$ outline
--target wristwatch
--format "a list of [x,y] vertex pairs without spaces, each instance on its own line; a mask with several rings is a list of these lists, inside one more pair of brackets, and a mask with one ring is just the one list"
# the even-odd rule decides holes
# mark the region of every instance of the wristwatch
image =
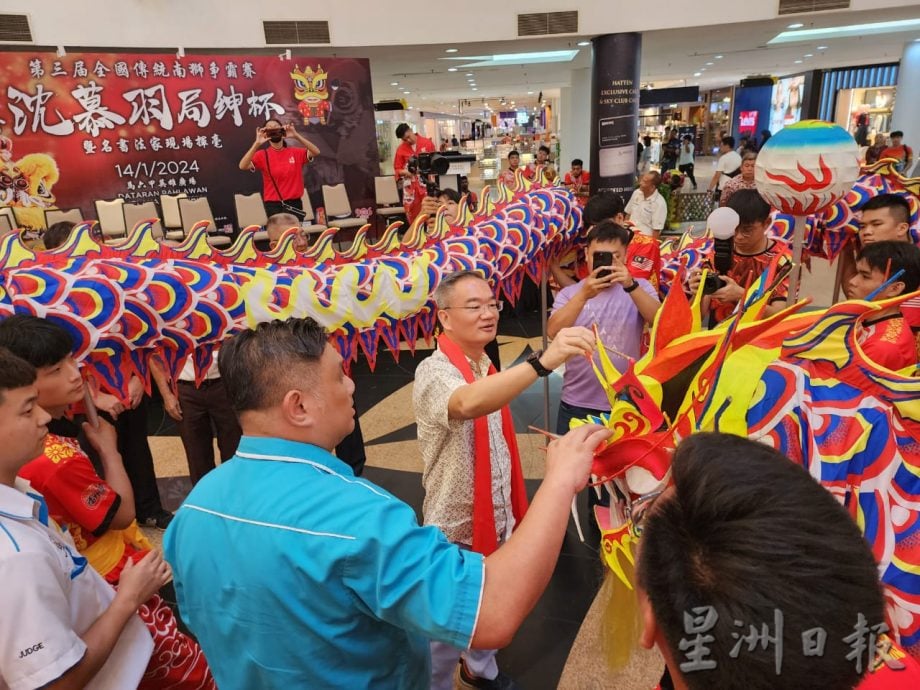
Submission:
[[633,283],[628,287],[624,288],[624,292],[629,293],[630,293],[637,289],[639,286],[637,281],[633,280]]
[[539,377],[548,377],[552,372],[552,370],[548,369],[540,363],[540,358],[544,353],[542,350],[531,353],[525,360],[532,366]]

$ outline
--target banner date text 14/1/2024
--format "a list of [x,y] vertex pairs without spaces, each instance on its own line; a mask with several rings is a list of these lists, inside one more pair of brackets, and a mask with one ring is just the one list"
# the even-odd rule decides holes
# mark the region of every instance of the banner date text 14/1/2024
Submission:
[[199,172],[200,168],[197,160],[155,160],[153,161],[142,161],[132,164],[115,164],[114,167],[119,178],[132,178],[183,175]]

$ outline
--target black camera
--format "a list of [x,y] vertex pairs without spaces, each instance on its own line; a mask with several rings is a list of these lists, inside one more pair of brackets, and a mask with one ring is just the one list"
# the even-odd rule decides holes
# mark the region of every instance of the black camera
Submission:
[[437,178],[432,179],[434,176],[446,174],[450,166],[449,160],[444,156],[434,153],[419,153],[407,160],[407,169],[410,173],[419,175],[425,179],[427,196],[431,197],[435,197],[439,196],[440,192],[438,185]]
[[717,274],[713,273],[708,273],[703,284],[703,294],[711,294],[725,286],[727,282]]

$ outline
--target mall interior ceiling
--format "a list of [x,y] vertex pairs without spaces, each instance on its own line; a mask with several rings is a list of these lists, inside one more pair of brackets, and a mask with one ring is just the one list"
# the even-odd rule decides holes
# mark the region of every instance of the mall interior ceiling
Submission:
[[[80,3],[54,0],[40,14],[26,0],[6,0],[3,12],[23,14],[0,15],[0,47],[20,51],[24,44],[65,48],[174,48],[188,53],[243,49],[285,56],[286,52],[370,58],[375,101],[398,99],[415,108],[448,113],[502,106],[532,108],[570,84],[574,71],[590,67],[593,36],[622,31],[642,32],[641,80],[647,87],[698,86],[703,90],[733,85],[752,75],[782,76],[807,70],[896,62],[906,42],[920,39],[920,4],[890,0],[786,0],[738,3],[703,0],[649,10],[642,3],[602,0],[571,0],[569,7],[554,0],[508,0],[499,6],[477,0],[451,9],[438,5],[408,7],[398,0],[345,0],[317,9],[292,0],[277,0],[270,8],[258,3],[233,3],[233,13],[220,0],[199,0],[191,15],[180,0],[158,2],[97,0],[93,14],[80,10]],[[4,30],[3,16],[26,16],[27,41]],[[123,16],[126,20],[115,33],[100,16]]]

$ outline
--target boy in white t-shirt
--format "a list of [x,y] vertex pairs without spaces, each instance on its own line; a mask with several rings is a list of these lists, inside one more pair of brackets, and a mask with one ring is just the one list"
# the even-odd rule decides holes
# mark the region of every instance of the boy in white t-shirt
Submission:
[[121,690],[142,685],[154,645],[136,610],[171,578],[170,567],[155,550],[146,557],[123,570],[117,593],[79,553],[70,536],[61,532],[49,516],[43,498],[16,474],[23,466],[42,452],[50,415],[37,405],[36,369],[4,349],[0,349],[0,611],[0,690],[84,688],[91,690]]

